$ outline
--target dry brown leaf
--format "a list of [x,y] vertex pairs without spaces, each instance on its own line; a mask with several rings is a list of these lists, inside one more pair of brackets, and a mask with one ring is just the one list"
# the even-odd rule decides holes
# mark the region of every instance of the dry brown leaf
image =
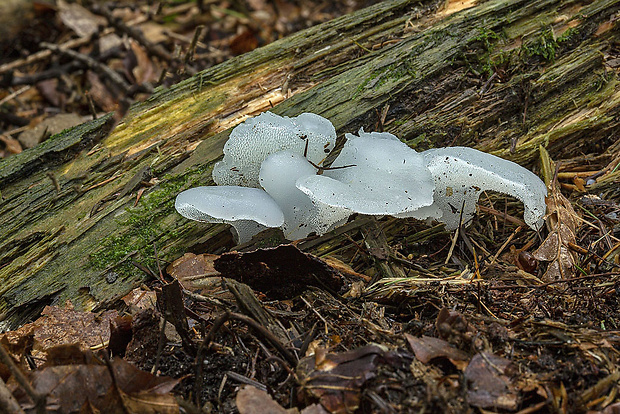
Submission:
[[319,404],[313,404],[301,410],[301,414],[329,414],[329,413],[324,407]]
[[442,339],[424,336],[420,338],[417,338],[408,334],[404,334],[417,359],[426,364],[436,358],[446,358],[455,366],[460,369],[464,369],[468,366],[469,357],[466,353],[453,347],[446,341]]
[[509,410],[514,411],[518,405],[518,393],[511,380],[508,375],[511,367],[511,361],[490,353],[482,352],[474,356],[464,372],[464,376],[467,383],[467,399],[468,403],[474,406],[482,408]]
[[275,401],[273,399],[268,393],[252,386],[244,386],[237,394],[235,402],[240,414],[287,414],[287,410]]
[[80,115],[73,113],[62,113],[40,120],[42,121],[25,130],[18,136],[18,140],[24,148],[31,148],[39,144],[43,140],[50,136],[61,132],[66,129],[73,127],[82,123],[82,118]]
[[[157,377],[147,372],[141,370],[121,359],[117,358],[112,361],[110,367],[93,364],[66,365],[49,367],[35,371],[30,375],[32,384],[36,392],[47,396],[47,410],[55,412],[95,412],[99,411],[107,413],[179,413],[179,408],[175,399],[169,392],[181,381],[166,377]],[[25,409],[28,405],[27,397],[20,392],[16,392],[16,396]],[[110,368],[114,371],[115,383],[110,377]]]
[[53,106],[60,107],[67,101],[67,97],[66,93],[60,91],[58,87],[59,83],[59,79],[48,79],[36,83],[36,87],[39,92],[46,100],[50,102]]
[[579,224],[579,219],[569,200],[564,197],[555,184],[550,191],[550,193],[546,200],[548,212],[547,221],[547,225],[551,231],[545,240],[541,245],[532,255],[536,260],[550,262],[546,272],[542,277],[542,281],[549,282],[570,278],[574,276],[576,259],[575,253],[568,248],[569,243],[575,243],[575,233]]
[[100,79],[98,75],[92,71],[88,70],[87,73],[87,79],[90,84],[90,88],[88,92],[92,99],[103,111],[110,112],[116,109],[117,105],[117,102],[107,88]]
[[22,146],[19,141],[9,136],[5,135],[0,135],[0,141],[2,141],[6,147],[6,151],[10,154],[17,154],[22,152]]
[[135,288],[122,298],[122,301],[131,309],[132,313],[147,309],[154,309],[157,301],[156,297],[156,293],[153,291],[148,291],[141,288]]
[[131,39],[130,41],[131,52],[135,58],[135,61],[127,69],[131,74],[136,83],[141,84],[145,82],[151,82],[157,80],[154,67],[152,62],[145,50],[139,43]]
[[301,394],[312,399],[317,399],[328,412],[335,413],[347,413],[354,412],[359,406],[364,384],[376,376],[378,365],[389,363],[388,361],[399,361],[399,356],[393,351],[389,351],[384,347],[373,344],[342,353],[330,353],[323,349],[317,349],[315,355],[301,359],[297,367],[297,372],[301,385]]
[[68,3],[63,0],[57,0],[58,14],[63,24],[74,31],[79,37],[84,37],[92,35],[98,31],[98,27],[107,23],[104,17],[95,15],[78,3]]
[[[198,255],[191,253],[185,253],[182,257],[177,259],[166,268],[168,274],[179,281],[184,288],[191,290],[198,288],[208,287],[214,283],[212,278],[221,274],[214,269],[214,261],[220,256],[211,254],[202,254]],[[219,278],[215,283],[219,284]]]
[[35,329],[34,331],[35,349],[42,351],[55,346],[65,344],[79,344],[82,349],[87,349],[93,346],[100,345],[109,339],[109,330],[110,320],[118,317],[118,312],[114,310],[105,312],[102,314],[76,311],[70,307],[62,308],[54,306],[46,306],[42,313],[43,316],[34,322]]

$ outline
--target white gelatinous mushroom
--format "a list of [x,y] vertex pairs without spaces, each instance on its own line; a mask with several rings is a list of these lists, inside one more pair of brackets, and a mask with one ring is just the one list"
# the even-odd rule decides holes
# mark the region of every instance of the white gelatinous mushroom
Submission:
[[213,171],[213,178],[217,185],[233,185],[259,188],[259,174],[262,163],[269,155],[284,150],[288,150],[301,155],[305,155],[307,159],[316,164],[320,164],[329,152],[333,149],[336,139],[336,132],[330,121],[318,115],[310,113],[305,113],[293,118],[279,116],[269,112],[265,112],[258,116],[247,120],[233,129],[223,149],[224,155],[223,160],[216,164]]
[[474,215],[478,199],[481,192],[490,190],[513,196],[524,203],[524,220],[531,228],[540,229],[546,209],[545,198],[547,191],[545,184],[533,173],[525,168],[511,161],[467,147],[449,147],[428,150],[421,153],[424,157],[426,164],[434,178],[435,188],[435,202],[433,206],[439,208],[443,214],[439,219],[446,224],[448,230],[456,229],[459,225],[462,210],[462,220],[464,224],[468,223]]
[[175,207],[179,214],[191,220],[213,223],[227,223],[232,225],[236,232],[238,242],[242,243],[250,240],[252,236],[269,227],[281,227],[284,221],[284,215],[277,202],[261,189],[235,186],[203,186],[189,189],[180,193],[176,198]]
[[284,221],[282,228],[286,239],[294,240],[306,237],[311,233],[323,234],[346,221],[351,214],[349,210],[314,202],[305,194],[296,187],[296,182],[316,175],[317,169],[308,162],[302,155],[287,151],[281,151],[267,157],[262,164],[259,176],[261,185],[280,207],[284,215]]
[[402,142],[394,135],[387,133],[366,133],[361,129],[358,136],[346,134],[347,140],[341,152],[329,169],[321,175],[312,175],[298,181],[298,188],[312,198],[315,202],[348,209],[352,212],[371,215],[394,215],[399,213],[412,212],[433,203],[434,182],[422,156]]

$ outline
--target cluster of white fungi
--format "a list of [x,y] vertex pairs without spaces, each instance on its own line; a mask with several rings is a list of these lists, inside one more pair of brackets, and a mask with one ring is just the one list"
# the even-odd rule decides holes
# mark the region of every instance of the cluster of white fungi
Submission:
[[542,225],[545,212],[546,186],[535,174],[513,162],[466,147],[454,147],[433,149],[418,153],[391,134],[359,131],[358,136],[346,134],[346,141],[340,153],[329,167],[324,167],[323,162],[335,146],[336,132],[330,121],[313,113],[305,113],[293,118],[278,116],[268,111],[235,127],[224,147],[224,158],[214,166],[213,178],[217,186],[194,187],[179,194],[174,205],[182,216],[197,221],[232,224],[239,243],[250,240],[256,234],[269,227],[280,227],[288,240],[304,238],[312,233],[323,234],[343,224],[354,213],[381,216],[409,217],[440,220],[450,230],[470,221],[473,216],[480,193],[489,190],[514,196],[525,204],[524,220],[531,227],[537,229]]

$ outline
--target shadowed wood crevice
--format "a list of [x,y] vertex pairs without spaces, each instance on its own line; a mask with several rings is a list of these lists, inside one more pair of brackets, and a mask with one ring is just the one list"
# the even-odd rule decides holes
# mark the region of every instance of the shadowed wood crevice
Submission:
[[[220,251],[232,244],[226,227],[191,222],[178,216],[172,207],[177,193],[192,186],[210,184],[212,166],[220,157],[230,129],[246,118],[267,110],[288,116],[311,111],[331,119],[339,133],[385,129],[419,149],[445,145],[470,145],[535,168],[539,145],[547,147],[553,159],[570,158],[581,152],[600,154],[610,151],[600,162],[610,162],[619,149],[612,145],[618,133],[620,92],[616,69],[605,66],[619,35],[617,29],[597,32],[620,8],[620,1],[508,1],[466,2],[467,10],[439,9],[431,2],[399,0],[385,2],[306,30],[206,70],[168,90],[160,89],[147,101],[134,105],[119,126],[106,137],[106,118],[93,121],[56,135],[40,146],[0,162],[0,313],[4,318],[1,328],[15,327],[31,318],[46,304],[71,300],[77,308],[91,309],[114,302],[145,277],[131,265],[131,261],[154,265],[154,244],[161,260],[170,261],[190,249]],[[312,252],[324,254],[351,242],[339,231],[308,244]],[[595,186],[618,196],[613,184],[614,172]],[[278,242],[264,238],[253,245]],[[383,110],[386,114],[384,124],[379,121]]]

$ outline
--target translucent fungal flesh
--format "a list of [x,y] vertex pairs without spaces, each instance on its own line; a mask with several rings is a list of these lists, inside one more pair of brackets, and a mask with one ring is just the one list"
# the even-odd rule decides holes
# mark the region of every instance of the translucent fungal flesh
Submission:
[[305,237],[312,233],[322,234],[344,223],[351,214],[388,215],[421,219],[431,218],[444,222],[449,230],[457,228],[461,220],[466,225],[473,216],[480,193],[489,190],[511,195],[522,201],[525,207],[524,220],[531,227],[537,229],[542,225],[545,212],[546,187],[536,175],[515,163],[469,148],[462,147],[440,148],[417,153],[392,134],[360,131],[358,136],[346,134],[347,140],[341,152],[329,168],[316,168],[333,148],[336,136],[334,128],[328,120],[313,114],[303,114],[295,118],[281,117],[267,112],[248,120],[234,129],[224,148],[224,159],[214,167],[213,178],[219,186],[194,188],[183,192],[177,198],[175,206],[181,215],[194,220],[218,223],[231,223],[242,243],[267,227],[282,227],[286,238],[293,240]]
[[537,230],[543,225],[543,217],[546,210],[545,197],[547,193],[546,186],[535,174],[515,163],[471,148],[463,147],[448,147],[428,150],[422,153],[429,169],[434,178],[435,188],[435,204],[443,213],[439,219],[446,224],[448,230],[458,228],[461,215],[463,209],[462,219],[463,223],[469,222],[473,216],[479,196],[482,191],[494,191],[513,196],[524,203],[524,219],[527,225]]
[[414,211],[433,203],[433,179],[422,156],[389,133],[366,133],[361,129],[358,136],[347,134],[347,140],[341,152],[329,169],[321,175],[314,175],[298,181],[298,187],[315,201],[332,206],[345,208],[353,212],[372,215],[390,215]]
[[235,228],[240,243],[250,240],[252,236],[269,227],[280,227],[284,221],[284,216],[278,204],[265,192],[260,189],[234,186],[205,186],[188,189],[179,194],[175,202],[175,209],[183,216],[192,220],[214,223],[229,223]]
[[351,212],[345,209],[332,207],[314,202],[305,194],[296,187],[296,181],[315,176],[317,169],[313,166],[301,155],[288,151],[282,151],[271,155],[263,162],[260,172],[260,184],[271,197],[277,202],[284,214],[284,222],[282,226],[285,237],[292,240],[306,237],[311,233],[323,234],[348,218]]

